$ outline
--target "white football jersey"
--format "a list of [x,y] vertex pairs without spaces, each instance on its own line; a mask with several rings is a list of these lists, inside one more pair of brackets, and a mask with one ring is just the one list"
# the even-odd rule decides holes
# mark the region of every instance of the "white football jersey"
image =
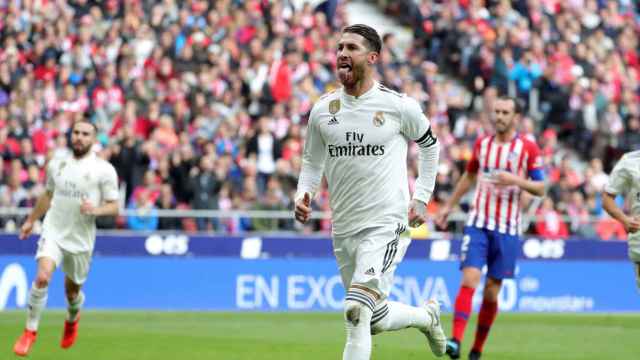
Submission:
[[312,179],[311,172],[319,178],[324,173],[328,186],[333,224],[333,234],[342,236],[354,233],[365,227],[400,223],[406,225],[408,220],[409,193],[407,175],[407,162],[408,140],[414,140],[421,146],[432,146],[436,141],[431,132],[430,124],[416,100],[391,90],[376,82],[372,88],[359,97],[352,96],[339,89],[320,98],[311,111],[303,156],[303,166],[296,197],[300,198],[306,191],[314,195],[320,183]]
[[89,154],[81,159],[76,159],[71,155],[64,157],[57,157],[51,160],[47,167],[47,174],[46,189],[53,194],[50,207],[44,219],[42,237],[53,240],[64,250],[73,253],[93,251],[96,231],[95,216],[81,214],[80,207],[83,199],[87,199],[94,206],[100,206],[106,201],[116,201],[119,195],[117,174],[113,166],[108,162],[98,157],[93,151]]
[[[608,184],[605,187],[605,191],[610,194],[614,195],[623,194],[630,205],[631,209],[631,216],[640,216],[640,151],[634,151],[625,154],[614,167],[609,178]],[[628,235],[629,247],[635,254],[638,258],[633,260],[640,261],[640,232],[636,232]]]

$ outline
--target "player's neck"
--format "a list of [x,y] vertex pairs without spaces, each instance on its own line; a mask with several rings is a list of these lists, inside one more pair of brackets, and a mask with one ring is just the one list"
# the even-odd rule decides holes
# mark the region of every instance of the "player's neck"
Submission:
[[78,161],[89,157],[91,154],[91,150],[83,154],[79,155],[73,154],[73,158]]
[[508,131],[503,133],[496,133],[495,138],[497,142],[502,143],[508,143],[512,141],[516,136],[517,135],[515,129],[512,129]]
[[359,81],[350,87],[344,86],[345,93],[356,98],[361,96],[371,89],[374,85],[374,81],[372,77],[365,77],[363,80]]

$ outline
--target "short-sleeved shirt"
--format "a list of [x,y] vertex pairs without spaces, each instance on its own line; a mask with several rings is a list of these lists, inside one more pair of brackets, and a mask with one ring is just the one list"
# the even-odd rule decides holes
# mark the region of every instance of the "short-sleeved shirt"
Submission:
[[468,163],[466,170],[470,173],[477,174],[477,184],[474,199],[466,226],[472,226],[511,235],[519,235],[521,231],[521,212],[520,201],[521,189],[517,186],[496,186],[494,178],[496,172],[503,171],[529,178],[534,171],[541,171],[543,165],[539,148],[536,143],[521,136],[517,135],[510,142],[498,143],[494,135],[490,135],[479,138],[475,143],[471,159]]
[[94,247],[96,230],[95,216],[81,214],[80,207],[82,202],[85,198],[95,206],[99,206],[106,201],[117,201],[119,196],[117,175],[113,166],[108,162],[100,158],[95,153],[91,152],[79,160],[72,156],[55,157],[47,166],[47,174],[46,189],[53,194],[50,207],[45,216],[42,236],[56,241],[61,248],[71,253],[92,252]]
[[[432,134],[429,122],[416,100],[375,83],[371,89],[359,97],[349,95],[341,89],[325,95],[314,105],[310,115],[303,157],[303,168],[296,198],[305,192],[314,193],[317,189],[307,188],[304,179],[305,167],[324,172],[329,190],[334,235],[345,235],[354,233],[368,226],[380,226],[399,223],[407,224],[409,193],[407,175],[407,161],[408,141],[412,140],[422,147],[432,146],[436,141]],[[418,200],[422,194],[413,194]]]

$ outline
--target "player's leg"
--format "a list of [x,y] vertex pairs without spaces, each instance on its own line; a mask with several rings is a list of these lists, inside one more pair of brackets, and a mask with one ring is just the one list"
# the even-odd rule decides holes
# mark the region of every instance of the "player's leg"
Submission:
[[363,241],[364,231],[348,238],[334,237],[334,251],[341,275],[346,294],[344,306],[344,317],[346,333],[346,339],[343,354],[343,360],[370,360],[371,344],[370,323],[374,307],[379,295],[365,284],[359,283],[362,279],[355,277],[358,261],[357,256],[359,244]]
[[478,358],[482,352],[485,343],[498,312],[498,297],[502,284],[502,280],[488,276],[485,285],[483,295],[483,301],[478,316],[477,328],[476,330],[474,343],[471,351],[470,358]]
[[630,260],[632,261],[635,277],[638,290],[640,291],[640,246],[634,242],[630,242],[628,246],[628,255]]
[[90,261],[91,258],[89,253],[85,253],[75,254],[65,253],[62,266],[65,273],[65,294],[67,301],[67,316],[65,321],[63,334],[61,342],[61,347],[66,349],[72,346],[77,339],[80,315],[79,314],[85,299],[85,296],[81,289],[83,284],[86,280],[88,274]]
[[48,297],[48,287],[53,273],[62,256],[61,251],[55,242],[51,240],[46,240],[43,236],[38,243],[38,250],[36,254],[37,264],[37,272],[36,277],[30,289],[27,307],[27,316],[25,329],[20,337],[16,342],[14,346],[14,352],[20,356],[26,356],[29,352],[36,339],[41,315],[46,305]]
[[432,301],[417,307],[386,299],[393,283],[395,270],[402,260],[411,241],[408,233],[397,234],[389,232],[385,234],[377,234],[383,239],[389,239],[390,235],[395,237],[390,241],[379,243],[384,245],[373,251],[365,257],[372,259],[378,259],[377,263],[383,264],[380,276],[379,290],[383,295],[382,300],[378,302],[374,311],[371,323],[371,331],[373,335],[386,331],[392,331],[409,328],[417,328],[426,335],[432,350],[437,356],[444,354],[446,342],[446,336],[441,328],[439,302]]
[[[371,352],[371,342],[370,335],[364,336],[362,327],[363,323],[369,323],[371,318],[372,312],[367,306],[363,305],[359,295],[353,295],[363,293],[368,294],[365,288],[360,289],[360,285],[352,284],[356,261],[355,256],[359,237],[355,236],[350,238],[334,237],[333,241],[334,253],[342,281],[343,285],[347,292],[344,305],[344,317],[346,333],[346,340],[343,355],[343,359],[356,360],[364,359],[368,360]],[[348,294],[352,294],[351,299]]]
[[451,359],[456,359],[460,357],[460,345],[463,339],[467,323],[472,311],[472,302],[475,291],[480,282],[482,275],[481,269],[486,263],[489,247],[487,235],[484,230],[473,227],[466,227],[464,230],[463,240],[461,248],[461,262],[462,278],[461,285],[458,291],[454,305],[454,312],[452,328],[452,336],[447,345],[447,353]]
[[370,324],[372,317],[374,307],[379,298],[379,294],[364,284],[360,284],[353,282],[349,288],[345,300],[344,314],[346,333],[346,341],[343,353],[343,360],[369,360],[371,355],[371,329]]
[[475,338],[470,357],[475,359],[479,358],[489,333],[498,313],[498,298],[503,279],[514,277],[517,256],[520,248],[520,237],[496,232],[489,233],[490,247],[489,251],[487,280],[485,286],[483,296],[483,300],[478,317],[478,321]]

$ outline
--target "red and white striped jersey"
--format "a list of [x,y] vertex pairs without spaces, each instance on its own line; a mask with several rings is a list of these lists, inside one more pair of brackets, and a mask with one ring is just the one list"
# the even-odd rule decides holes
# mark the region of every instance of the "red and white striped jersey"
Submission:
[[497,186],[493,176],[499,171],[504,171],[528,178],[531,171],[542,168],[542,159],[540,155],[540,150],[536,143],[524,137],[517,135],[509,142],[499,144],[494,135],[479,137],[475,144],[471,159],[468,163],[466,171],[477,174],[477,184],[474,199],[466,226],[473,226],[512,235],[519,235],[521,231],[521,216],[520,199],[521,189],[517,186]]

